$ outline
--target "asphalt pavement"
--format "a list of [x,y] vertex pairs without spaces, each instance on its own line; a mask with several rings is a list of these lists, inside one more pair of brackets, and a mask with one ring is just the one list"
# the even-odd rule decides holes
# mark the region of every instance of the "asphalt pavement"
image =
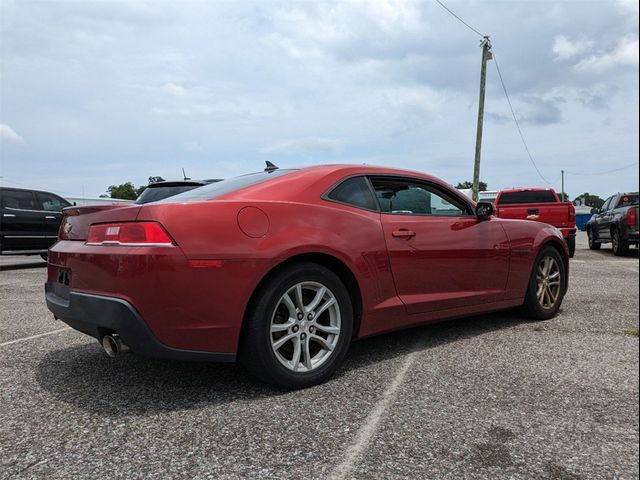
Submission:
[[0,257],[0,478],[220,478],[399,479],[403,478],[456,479],[633,479],[639,476],[638,250],[623,258],[614,257],[607,245],[599,252],[589,251],[581,232],[576,256],[571,262],[570,288],[560,314],[553,320],[532,323],[511,312],[472,317],[354,342],[344,368],[330,382],[301,391],[281,392],[261,384],[237,365],[198,364],[153,360],[130,355],[109,359],[95,341],[54,320],[44,304],[45,264],[35,257]]

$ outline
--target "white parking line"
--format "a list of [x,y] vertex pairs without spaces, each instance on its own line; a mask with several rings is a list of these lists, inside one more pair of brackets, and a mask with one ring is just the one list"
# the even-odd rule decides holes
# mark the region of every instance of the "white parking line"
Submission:
[[64,328],[31,336],[25,337],[10,341],[2,343],[0,343],[0,347],[7,346],[13,344],[38,338],[45,336],[54,334],[69,330],[71,330],[70,326]]
[[392,383],[383,394],[381,399],[377,403],[360,428],[357,433],[354,441],[347,449],[343,461],[337,465],[329,478],[332,480],[341,480],[349,477],[351,471],[366,449],[371,441],[379,424],[388,408],[395,400],[398,389],[403,382],[409,369],[414,362],[417,352],[413,352],[408,355],[398,371]]

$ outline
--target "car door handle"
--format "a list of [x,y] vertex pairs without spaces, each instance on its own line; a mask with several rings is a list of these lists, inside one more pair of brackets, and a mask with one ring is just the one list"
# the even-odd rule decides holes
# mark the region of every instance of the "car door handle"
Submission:
[[47,215],[49,216],[45,216],[45,219],[56,219],[56,217],[55,216]]
[[526,212],[531,215],[535,215],[539,214],[539,209],[535,208],[534,208],[526,210],[528,211]]
[[5,213],[4,212],[3,217],[8,218],[15,218],[16,216],[15,214],[11,214]]
[[417,234],[413,231],[405,229],[401,229],[392,232],[392,236],[396,238],[408,239],[413,237]]

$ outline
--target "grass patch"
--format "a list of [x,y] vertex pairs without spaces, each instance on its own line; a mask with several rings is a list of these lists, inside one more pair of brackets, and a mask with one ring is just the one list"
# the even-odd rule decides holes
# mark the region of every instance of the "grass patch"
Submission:
[[626,330],[625,333],[630,336],[637,337],[639,337],[639,330],[636,326],[636,328],[631,328]]

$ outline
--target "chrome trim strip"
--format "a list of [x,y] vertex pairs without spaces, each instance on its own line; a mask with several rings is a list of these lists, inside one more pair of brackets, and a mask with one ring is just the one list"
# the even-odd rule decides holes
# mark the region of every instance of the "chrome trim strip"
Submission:
[[53,238],[57,238],[57,235],[49,236],[20,236],[4,235],[3,238],[7,238],[24,239],[34,239]]
[[92,246],[125,246],[130,247],[128,246],[135,247],[174,247],[173,243],[123,243],[116,241],[107,241],[103,242],[85,242],[85,245]]
[[8,250],[0,252],[1,255],[9,255],[28,254],[33,254],[46,253],[49,251],[45,249],[42,250]]

